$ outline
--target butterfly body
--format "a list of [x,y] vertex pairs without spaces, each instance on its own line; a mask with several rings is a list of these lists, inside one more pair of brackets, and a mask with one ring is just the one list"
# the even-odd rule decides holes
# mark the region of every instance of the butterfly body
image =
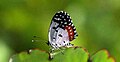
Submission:
[[67,15],[67,13],[63,11],[60,11],[56,13],[52,19],[52,21],[50,25],[49,32],[49,41],[48,42],[50,46],[51,46],[53,50],[55,49],[59,49],[61,47],[68,47],[73,45],[69,42],[73,40],[78,36],[76,30],[75,26],[73,25],[71,17],[70,17],[68,13]]

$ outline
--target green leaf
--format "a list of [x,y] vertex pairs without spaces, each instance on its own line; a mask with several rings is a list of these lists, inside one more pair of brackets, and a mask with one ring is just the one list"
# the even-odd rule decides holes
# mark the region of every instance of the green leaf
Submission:
[[[18,54],[13,55],[10,59],[9,62],[87,62],[87,61],[89,57],[89,53],[83,48],[81,48],[77,47],[79,48],[73,47],[75,48],[68,48],[63,51],[64,50],[59,51],[59,53],[55,52],[53,52],[58,54],[54,55],[53,59],[51,60],[49,60],[49,54],[47,52],[36,49],[31,51],[29,54],[26,52],[22,52]],[[64,52],[61,52],[62,51]]]
[[70,48],[66,49],[63,53],[55,55],[54,59],[51,61],[56,62],[87,62],[89,57],[89,53],[85,50],[87,49],[81,48],[77,47],[79,48],[74,47],[76,48]]
[[30,53],[26,52],[22,52],[18,54],[14,55],[10,58],[9,62],[48,62],[48,56],[49,56],[45,51],[41,51],[38,49],[34,49],[36,50],[32,50]]
[[112,56],[111,57],[109,53],[106,49],[102,49],[104,50],[101,50],[94,54],[91,58],[91,62],[115,62],[115,60]]

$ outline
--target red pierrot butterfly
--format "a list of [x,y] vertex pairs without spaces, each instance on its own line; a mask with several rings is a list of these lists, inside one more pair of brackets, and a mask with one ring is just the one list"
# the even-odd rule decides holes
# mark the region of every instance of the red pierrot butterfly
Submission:
[[75,39],[78,35],[76,31],[76,29],[72,22],[72,20],[70,16],[69,17],[69,13],[68,15],[67,13],[63,11],[60,11],[56,13],[53,17],[50,25],[49,32],[49,39],[48,44],[52,47],[53,51],[55,49],[59,49],[61,47],[65,47],[74,46],[69,42]]

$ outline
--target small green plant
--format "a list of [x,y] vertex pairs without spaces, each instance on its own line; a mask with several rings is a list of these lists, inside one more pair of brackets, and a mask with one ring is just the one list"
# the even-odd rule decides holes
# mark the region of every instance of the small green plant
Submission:
[[94,55],[90,56],[90,55],[86,49],[81,47],[70,47],[72,48],[67,48],[63,50],[58,52],[59,51],[52,53],[53,55],[53,59],[50,59],[50,53],[46,51],[38,50],[40,49],[35,49],[29,50],[29,53],[26,51],[13,55],[10,59],[9,62],[115,62],[115,59],[112,57],[110,55],[106,49],[101,50],[95,53]]

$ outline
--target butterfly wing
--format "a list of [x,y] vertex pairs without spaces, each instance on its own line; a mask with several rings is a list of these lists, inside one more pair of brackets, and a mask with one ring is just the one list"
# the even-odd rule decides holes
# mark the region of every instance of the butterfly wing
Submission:
[[67,15],[67,13],[63,11],[60,11],[56,13],[52,19],[52,21],[50,25],[49,32],[49,44],[54,48],[58,48],[62,46],[65,46],[70,45],[70,41],[74,40],[78,35],[77,34],[75,26],[73,25],[71,17],[70,17],[68,13]]

